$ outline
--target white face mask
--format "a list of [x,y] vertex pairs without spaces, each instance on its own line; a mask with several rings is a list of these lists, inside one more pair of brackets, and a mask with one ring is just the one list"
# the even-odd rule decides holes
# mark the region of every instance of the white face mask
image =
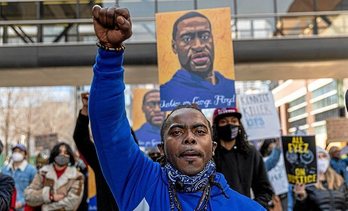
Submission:
[[325,173],[327,170],[329,166],[329,164],[330,164],[328,159],[318,159],[317,163],[318,165],[318,172],[321,173]]
[[18,152],[14,152],[12,155],[12,160],[15,162],[19,162],[23,160],[24,158],[23,154],[22,154]]

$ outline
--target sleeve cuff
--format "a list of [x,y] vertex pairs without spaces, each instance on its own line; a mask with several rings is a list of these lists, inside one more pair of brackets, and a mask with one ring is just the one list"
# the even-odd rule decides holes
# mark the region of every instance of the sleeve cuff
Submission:
[[96,58],[96,62],[97,66],[95,66],[99,71],[106,72],[111,72],[115,70],[115,67],[122,66],[123,62],[123,57],[124,51],[107,51],[100,48],[98,50],[98,54]]

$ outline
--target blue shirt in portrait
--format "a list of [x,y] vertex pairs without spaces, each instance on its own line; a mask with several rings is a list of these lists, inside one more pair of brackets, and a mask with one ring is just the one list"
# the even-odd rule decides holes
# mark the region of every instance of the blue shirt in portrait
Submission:
[[235,107],[235,103],[236,101],[234,80],[229,79],[225,77],[217,71],[213,71],[217,80],[215,85],[203,79],[197,75],[193,74],[188,71],[184,69],[179,69],[174,75],[171,80],[164,84],[160,86],[161,110],[164,111],[173,110],[177,106],[181,104],[190,104],[194,103],[198,105],[201,109],[223,107]]
[[153,125],[147,122],[146,122],[137,130],[135,131],[135,135],[138,140],[139,146],[141,147],[148,148],[157,147],[157,143],[158,145],[161,141],[160,134],[160,127]]

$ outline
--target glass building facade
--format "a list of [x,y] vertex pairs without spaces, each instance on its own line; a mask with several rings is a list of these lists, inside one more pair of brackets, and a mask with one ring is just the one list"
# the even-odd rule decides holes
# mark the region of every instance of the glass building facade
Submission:
[[128,8],[133,18],[133,29],[134,35],[129,42],[156,42],[154,18],[156,13],[161,12],[226,7],[230,7],[232,15],[231,22],[232,35],[234,39],[270,39],[277,37],[321,36],[340,35],[348,35],[348,29],[346,25],[348,4],[346,0],[338,1],[301,0],[264,0],[261,4],[255,0],[221,0],[217,1],[201,0],[118,0],[113,1],[108,0],[17,0],[2,0],[0,4],[0,44],[12,43],[19,44],[27,43],[84,42],[91,42],[94,36],[91,21],[91,9],[95,3],[104,6],[117,5]]

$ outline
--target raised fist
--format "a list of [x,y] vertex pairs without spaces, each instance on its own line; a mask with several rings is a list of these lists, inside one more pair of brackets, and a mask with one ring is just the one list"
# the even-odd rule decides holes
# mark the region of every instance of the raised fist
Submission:
[[111,7],[107,8],[102,8],[98,5],[95,5],[92,9],[93,17],[93,21],[95,33],[98,38],[100,43],[105,46],[111,48],[117,48],[121,47],[122,42],[127,39],[132,35],[132,24],[130,19],[130,15],[128,9],[122,8]]

